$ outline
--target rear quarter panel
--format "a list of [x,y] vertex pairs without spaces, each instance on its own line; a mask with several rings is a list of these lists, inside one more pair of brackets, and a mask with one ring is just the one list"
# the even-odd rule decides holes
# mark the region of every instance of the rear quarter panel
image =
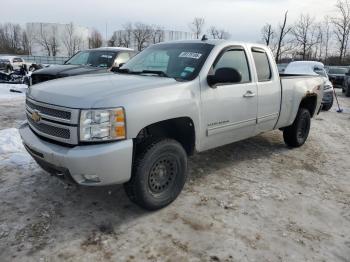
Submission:
[[315,95],[317,96],[316,113],[320,107],[323,95],[323,80],[321,77],[307,76],[281,76],[282,95],[282,99],[280,115],[279,119],[277,123],[276,128],[286,127],[292,124],[296,116],[301,102],[305,97]]

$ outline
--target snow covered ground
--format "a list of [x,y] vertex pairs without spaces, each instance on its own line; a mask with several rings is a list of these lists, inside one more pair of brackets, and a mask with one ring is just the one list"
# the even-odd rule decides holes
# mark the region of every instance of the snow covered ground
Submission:
[[[0,83],[0,101],[3,100],[7,100],[22,99],[25,97],[25,93],[27,89],[27,85],[21,84],[4,84]],[[11,89],[16,91],[18,92],[12,92],[10,91]]]
[[44,172],[31,160],[21,144],[16,127],[24,118],[23,95],[18,94],[0,101],[0,261],[202,261],[350,261],[350,98],[346,98],[337,89],[344,112],[336,114],[334,106],[330,112],[323,112],[313,120],[309,139],[303,147],[289,150],[284,144],[279,130],[193,156],[189,162],[189,177],[183,192],[175,202],[165,209],[155,212],[146,212],[133,205],[126,197],[122,186],[94,188],[69,186]]

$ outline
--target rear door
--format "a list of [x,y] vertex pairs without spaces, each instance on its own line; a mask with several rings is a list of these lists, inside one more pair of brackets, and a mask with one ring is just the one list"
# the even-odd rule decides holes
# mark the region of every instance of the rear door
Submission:
[[227,47],[219,54],[211,68],[211,74],[220,68],[232,68],[240,72],[242,77],[241,82],[237,83],[216,85],[216,87],[210,87],[206,81],[201,82],[203,83],[201,95],[202,97],[202,117],[204,126],[203,129],[207,131],[204,141],[203,149],[207,149],[230,143],[252,136],[255,130],[257,110],[257,90],[256,83],[252,82],[251,71],[249,65],[247,53],[244,47],[239,46]]
[[256,47],[252,47],[252,53],[255,66],[255,70],[257,75],[258,103],[257,124],[255,134],[267,131],[272,130],[277,122],[280,110],[281,96],[281,89],[278,72],[273,67],[274,63],[272,60],[272,56],[268,55],[264,49]]

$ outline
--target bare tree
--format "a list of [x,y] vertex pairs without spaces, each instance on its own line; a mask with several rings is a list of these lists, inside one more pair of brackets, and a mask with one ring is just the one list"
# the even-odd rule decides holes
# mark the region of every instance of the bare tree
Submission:
[[223,29],[219,29],[214,26],[211,26],[208,31],[208,32],[214,40],[215,39],[226,39],[230,38],[230,34],[226,31]]
[[151,40],[152,34],[152,28],[148,25],[143,23],[137,22],[139,23],[135,23],[133,31],[133,36],[135,41],[137,45],[137,50],[140,51],[144,49],[147,43]]
[[327,15],[324,19],[323,23],[321,27],[322,27],[324,31],[323,32],[323,43],[322,45],[325,49],[325,55],[324,59],[326,64],[329,54],[329,49],[331,36],[330,19]]
[[153,25],[151,29],[151,40],[153,44],[163,42],[164,40],[164,30],[161,26],[155,25]]
[[339,62],[341,63],[346,54],[347,47],[350,31],[350,5],[349,0],[338,0],[336,7],[338,15],[332,18],[332,23],[334,26],[334,33],[336,37],[336,40],[338,44],[339,52]]
[[21,26],[17,24],[7,23],[3,25],[0,25],[0,50],[3,50],[3,52],[21,53],[23,52],[22,47],[22,31]]
[[271,45],[275,35],[275,33],[273,29],[271,24],[265,24],[261,31],[262,39],[267,46],[269,46]]
[[101,47],[103,42],[101,33],[98,30],[94,29],[93,29],[90,35],[89,39],[88,43],[89,41],[89,48],[96,48]]
[[294,37],[294,42],[295,40],[297,46],[301,49],[300,53],[302,57],[303,61],[311,56],[312,48],[317,42],[317,41],[314,37],[315,31],[314,22],[314,18],[311,18],[309,14],[303,15],[305,14],[301,14],[298,20],[295,24],[292,30],[292,34]]
[[191,31],[195,34],[197,40],[198,39],[199,39],[203,31],[203,28],[205,23],[205,19],[203,18],[196,17],[192,22],[189,27],[190,27]]
[[51,55],[53,56],[57,56],[58,52],[59,52],[60,44],[57,34],[57,26],[52,26],[51,29],[51,33],[48,39],[49,46],[51,50]]
[[122,36],[122,40],[123,46],[128,47],[132,46],[131,45],[132,38],[133,32],[133,27],[131,23],[128,23],[123,25],[124,32]]
[[83,40],[81,36],[80,37],[76,31],[74,24],[72,22],[69,24],[65,25],[65,29],[62,36],[62,41],[67,51],[67,53],[69,57],[75,54],[81,47]]
[[292,28],[289,26],[287,26],[288,11],[285,12],[283,23],[279,26],[278,40],[277,43],[277,49],[275,57],[277,63],[279,61],[282,55],[282,53],[288,50],[292,48],[288,46],[286,50],[283,50],[283,48],[286,44],[284,40],[285,40],[286,36],[290,33]]
[[47,29],[48,28],[45,28],[44,24],[41,23],[40,26],[39,33],[36,37],[36,40],[38,44],[42,46],[45,51],[47,55],[47,56],[51,56],[52,52],[51,54],[50,38],[49,33]]
[[25,45],[29,55],[32,55],[32,48],[35,41],[35,34],[32,27],[28,26],[27,26],[23,33],[22,45]]

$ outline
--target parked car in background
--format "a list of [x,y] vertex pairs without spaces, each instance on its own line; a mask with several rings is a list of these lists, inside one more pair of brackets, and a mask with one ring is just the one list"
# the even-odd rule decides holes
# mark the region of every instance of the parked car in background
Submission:
[[344,67],[329,67],[327,71],[328,76],[333,85],[333,87],[337,87],[342,88],[343,86],[344,81],[345,77],[345,74],[348,73],[349,69]]
[[333,104],[334,97],[333,96],[333,85],[331,81],[329,80],[324,64],[319,62],[313,61],[294,61],[296,62],[291,62],[286,68],[284,72],[284,74],[292,74],[305,75],[319,75],[323,78],[324,84],[324,93],[322,101],[322,110],[326,111],[330,110]]
[[284,73],[285,69],[288,65],[288,63],[279,63],[281,64],[277,64],[278,69],[279,73],[282,73],[280,74]]
[[350,97],[350,70],[345,74],[342,88],[342,92],[345,93],[346,96],[349,97]]
[[309,134],[311,119],[320,112],[324,80],[318,76],[280,76],[271,51],[264,45],[218,40],[189,40],[152,45],[134,57],[113,74],[86,75],[46,82],[28,90],[26,101],[27,122],[22,124],[19,131],[26,149],[43,169],[62,178],[69,178],[79,184],[87,186],[99,186],[125,183],[125,189],[130,199],[145,209],[154,210],[164,207],[176,199],[186,182],[188,155],[218,147],[272,130],[282,130],[285,143],[290,147],[300,147],[305,143]]
[[26,64],[23,58],[16,56],[0,56],[0,70],[2,71],[6,71],[4,72],[9,73],[14,70],[19,69],[24,65]]
[[97,73],[103,73],[107,71],[112,71],[119,67],[122,63],[123,64],[137,53],[132,49],[120,47],[102,47],[100,48],[92,49],[81,51],[73,56],[62,65],[52,65],[36,71],[32,73],[31,78],[31,84],[37,84],[45,81],[71,76],[88,74]]

